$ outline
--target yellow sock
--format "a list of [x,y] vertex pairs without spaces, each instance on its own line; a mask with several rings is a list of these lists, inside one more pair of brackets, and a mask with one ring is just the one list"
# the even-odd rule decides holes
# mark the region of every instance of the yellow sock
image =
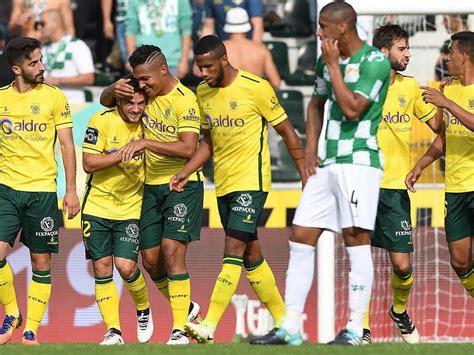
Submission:
[[125,285],[127,289],[135,303],[136,307],[136,310],[141,311],[149,308],[148,292],[146,284],[144,277],[139,268],[137,268],[135,274],[129,279],[125,281]]
[[460,279],[462,284],[469,294],[470,296],[474,298],[474,267],[473,267],[470,272],[462,276],[459,276]]
[[187,322],[188,312],[190,305],[190,291],[191,293],[189,275],[187,274],[169,275],[168,280],[170,301],[170,305],[172,310],[173,318],[173,330],[177,329],[184,330],[184,324]]
[[222,269],[216,281],[212,295],[208,312],[204,321],[205,325],[209,327],[213,332],[217,326],[217,325],[237,288],[240,278],[243,261],[241,257],[235,256],[224,256]]
[[168,282],[168,275],[166,274],[159,277],[155,279],[154,278],[152,279],[155,284],[157,288],[164,297],[169,301],[170,297],[169,295]]
[[247,277],[253,289],[261,302],[265,304],[273,318],[277,327],[279,327],[283,321],[285,314],[285,305],[283,300],[277,287],[275,279],[272,271],[263,256],[259,261],[252,265],[246,267],[247,273]]
[[33,271],[33,276],[28,291],[27,314],[27,319],[24,331],[31,331],[36,334],[47,307],[51,293],[51,281],[50,270],[46,271]]
[[409,295],[414,282],[414,277],[412,271],[406,276],[401,276],[392,271],[391,282],[393,293],[393,308],[394,312],[398,314],[402,313],[406,310],[406,306],[408,301]]
[[108,329],[114,328],[121,331],[119,315],[119,298],[115,284],[113,280],[113,276],[111,275],[106,277],[95,277],[95,287],[96,301],[102,317],[107,328]]
[[370,330],[370,305],[371,299],[369,299],[369,302],[367,310],[364,317],[363,329],[367,329]]
[[0,302],[5,308],[5,315],[11,315],[15,317],[19,317],[19,308],[17,302],[16,295],[14,287],[14,280],[13,273],[10,266],[8,262],[7,263],[6,259],[0,261]]

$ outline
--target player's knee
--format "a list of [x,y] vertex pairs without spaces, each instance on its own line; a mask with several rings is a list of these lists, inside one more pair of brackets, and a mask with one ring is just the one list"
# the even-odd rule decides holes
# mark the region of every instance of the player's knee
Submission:
[[393,269],[394,273],[402,277],[407,276],[411,273],[411,267],[410,263],[401,263],[399,264],[393,264]]
[[142,258],[142,264],[147,273],[152,277],[157,276],[158,276],[158,260],[154,261],[148,260],[144,258]]
[[133,277],[135,273],[136,269],[136,265],[134,264],[126,264],[124,265],[117,265],[117,269],[120,275],[123,279],[129,279]]
[[469,260],[457,257],[452,257],[450,261],[452,267],[455,272],[459,275],[463,275],[467,273],[472,267],[472,266]]

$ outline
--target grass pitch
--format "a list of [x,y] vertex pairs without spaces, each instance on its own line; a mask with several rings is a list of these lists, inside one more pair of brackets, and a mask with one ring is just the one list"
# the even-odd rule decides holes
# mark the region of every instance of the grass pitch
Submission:
[[25,354],[70,355],[79,354],[84,355],[99,354],[103,355],[114,354],[134,355],[153,354],[190,354],[197,355],[201,354],[250,355],[305,354],[319,355],[324,354],[362,354],[385,355],[415,354],[444,355],[461,355],[474,354],[474,344],[464,343],[438,344],[420,344],[416,345],[400,344],[374,344],[366,346],[353,347],[339,346],[331,346],[316,344],[305,344],[299,347],[277,346],[252,346],[248,344],[223,344],[205,345],[193,344],[189,346],[169,346],[162,344],[129,344],[122,346],[99,346],[95,344],[73,343],[64,343],[58,344],[44,343],[38,347],[26,347],[19,344],[9,344],[0,347],[0,354],[13,354],[18,353]]

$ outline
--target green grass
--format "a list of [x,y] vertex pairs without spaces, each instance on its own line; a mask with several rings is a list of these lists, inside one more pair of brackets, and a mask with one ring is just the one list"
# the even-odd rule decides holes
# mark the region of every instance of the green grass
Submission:
[[59,354],[63,355],[76,354],[86,355],[97,354],[124,354],[128,355],[157,354],[219,354],[232,355],[269,354],[273,355],[282,354],[310,354],[314,355],[327,354],[366,354],[389,355],[416,354],[465,355],[474,353],[474,345],[465,343],[441,344],[420,344],[416,345],[400,344],[375,344],[359,347],[331,346],[315,344],[308,344],[298,347],[276,346],[251,346],[247,344],[225,344],[203,345],[194,344],[189,346],[167,346],[163,344],[128,344],[124,346],[116,346],[104,347],[93,344],[73,343],[51,344],[45,343],[38,347],[25,347],[19,344],[9,344],[0,347],[0,354],[13,354],[17,353],[26,354]]

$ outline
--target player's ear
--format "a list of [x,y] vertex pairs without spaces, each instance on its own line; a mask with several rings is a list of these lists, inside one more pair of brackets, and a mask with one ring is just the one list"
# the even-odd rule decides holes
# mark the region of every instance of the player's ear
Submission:
[[13,65],[11,68],[15,75],[21,75],[22,73],[22,71],[20,67],[16,65]]
[[388,57],[389,55],[389,49],[385,47],[382,47],[380,50],[384,55]]
[[227,55],[228,54],[224,54],[221,58],[221,60],[220,58],[221,63],[224,67],[229,65],[229,61]]

